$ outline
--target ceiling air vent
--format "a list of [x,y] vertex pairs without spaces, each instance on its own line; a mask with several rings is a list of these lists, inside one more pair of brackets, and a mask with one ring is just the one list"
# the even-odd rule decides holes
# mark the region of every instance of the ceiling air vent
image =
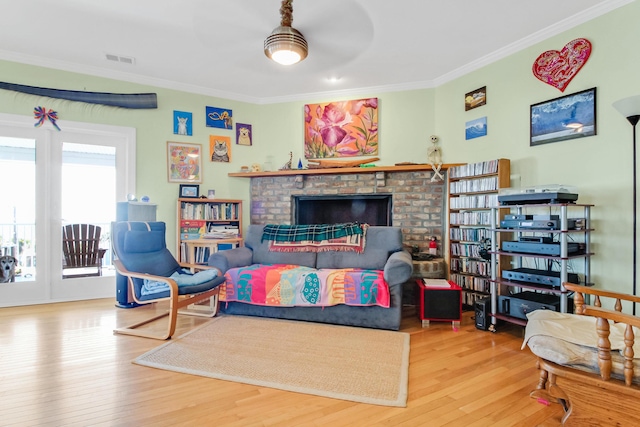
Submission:
[[133,65],[135,64],[135,58],[122,56],[111,54],[107,54],[105,55],[107,60],[117,62]]

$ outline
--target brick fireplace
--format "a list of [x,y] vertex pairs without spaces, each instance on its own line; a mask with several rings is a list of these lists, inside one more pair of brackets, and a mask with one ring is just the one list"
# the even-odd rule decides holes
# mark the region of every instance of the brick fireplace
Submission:
[[342,173],[337,169],[330,173],[313,174],[313,170],[304,170],[304,174],[296,175],[294,171],[285,171],[289,174],[271,174],[264,176],[251,176],[250,220],[252,224],[264,224],[271,223],[292,224],[296,223],[296,199],[300,197],[319,196],[330,199],[328,196],[352,196],[357,198],[367,195],[390,195],[391,225],[401,227],[405,244],[409,247],[416,245],[423,251],[427,251],[430,236],[436,236],[440,244],[445,230],[445,220],[446,210],[444,204],[446,192],[446,183],[440,179],[431,181],[433,172],[429,170],[369,171],[365,168],[359,168],[363,171]]

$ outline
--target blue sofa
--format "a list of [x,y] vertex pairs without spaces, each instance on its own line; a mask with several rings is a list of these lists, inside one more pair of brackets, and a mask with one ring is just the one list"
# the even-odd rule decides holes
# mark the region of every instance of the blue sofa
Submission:
[[395,227],[369,226],[366,235],[366,245],[363,253],[338,251],[314,252],[269,252],[269,241],[262,241],[263,225],[250,225],[245,236],[244,247],[218,252],[209,257],[208,265],[219,269],[223,274],[231,268],[249,266],[255,264],[291,264],[321,269],[332,268],[357,268],[383,270],[385,280],[389,283],[390,301],[389,308],[377,306],[355,306],[339,305],[324,307],[280,307],[255,305],[239,302],[221,302],[220,312],[230,314],[268,317],[393,330],[399,330],[402,316],[402,284],[410,279],[412,272],[412,262],[410,254],[403,248],[401,228]]

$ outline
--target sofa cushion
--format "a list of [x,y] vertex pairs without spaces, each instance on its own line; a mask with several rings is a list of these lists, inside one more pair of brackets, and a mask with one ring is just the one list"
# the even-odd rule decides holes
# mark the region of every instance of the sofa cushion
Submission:
[[383,270],[390,254],[396,252],[403,250],[401,229],[398,227],[371,226],[367,228],[366,236],[366,242],[364,252],[360,254],[353,252],[336,252],[332,251],[324,252],[317,253],[317,268],[357,268],[379,270]]
[[257,264],[286,264],[299,265],[309,267],[316,267],[316,252],[273,252],[269,250],[269,240],[262,241],[263,229],[264,225],[250,225],[248,229],[244,244],[253,251],[253,256],[252,263]]

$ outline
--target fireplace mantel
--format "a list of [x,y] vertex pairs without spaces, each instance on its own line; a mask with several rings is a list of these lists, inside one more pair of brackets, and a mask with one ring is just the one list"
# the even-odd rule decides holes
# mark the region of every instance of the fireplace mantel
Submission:
[[[432,171],[432,166],[428,164],[405,164],[407,165],[385,166],[359,167],[339,168],[325,168],[303,169],[296,169],[272,171],[252,172],[238,172],[228,173],[228,177],[236,177],[247,178],[262,177],[285,176],[308,175],[343,174],[363,173],[386,172],[425,171]],[[462,165],[465,163],[456,163],[454,164],[442,164],[441,170],[446,170],[453,167]]]

